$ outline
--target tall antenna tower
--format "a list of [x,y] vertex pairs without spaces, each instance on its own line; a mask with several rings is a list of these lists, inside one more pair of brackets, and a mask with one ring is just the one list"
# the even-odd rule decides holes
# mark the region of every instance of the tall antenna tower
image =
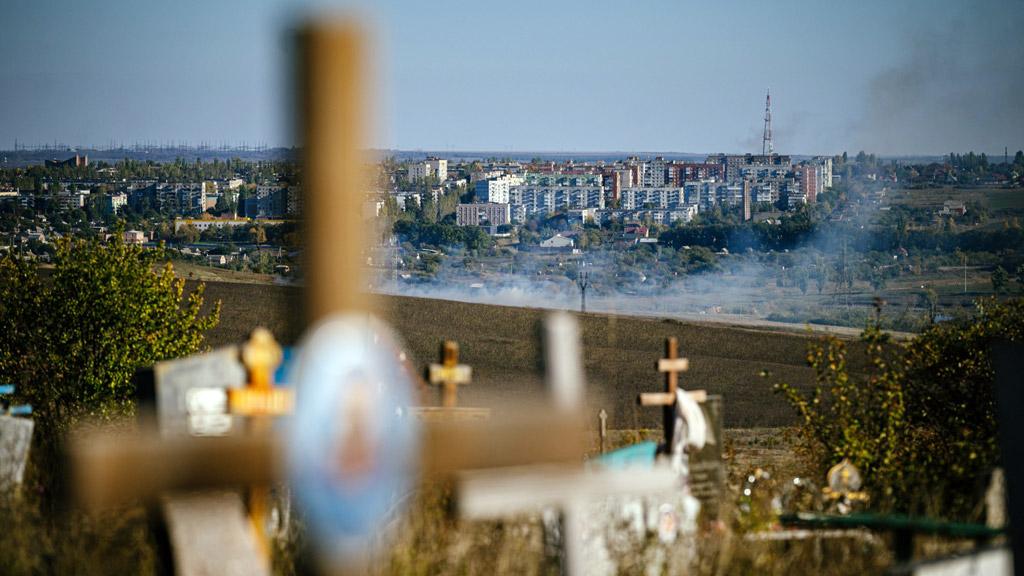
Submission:
[[768,90],[766,98],[766,104],[764,120],[764,129],[763,136],[762,155],[772,155],[773,153],[772,131],[771,124],[771,111],[770,90]]

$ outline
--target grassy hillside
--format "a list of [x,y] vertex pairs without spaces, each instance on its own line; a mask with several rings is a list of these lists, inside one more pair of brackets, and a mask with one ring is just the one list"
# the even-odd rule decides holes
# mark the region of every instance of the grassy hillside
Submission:
[[[771,393],[771,383],[780,380],[809,386],[814,374],[804,365],[806,346],[817,336],[724,325],[596,314],[581,315],[589,403],[595,415],[602,407],[609,412],[609,429],[660,427],[658,410],[637,408],[635,398],[639,392],[658,390],[663,380],[654,370],[654,362],[662,355],[664,338],[677,335],[682,353],[690,359],[690,371],[683,376],[683,385],[689,389],[702,388],[724,397],[725,424],[729,427],[781,426],[792,422],[792,414],[781,398]],[[460,405],[503,405],[542,391],[543,377],[539,333],[543,310],[403,297],[382,297],[384,316],[400,334],[416,367],[436,359],[441,339],[456,339],[461,345],[462,361],[474,366],[474,383],[460,391]],[[207,282],[208,301],[222,300],[222,323],[208,335],[212,346],[242,341],[256,325],[266,325],[284,342],[293,344],[301,333],[300,288],[272,285]],[[863,366],[858,354],[850,362],[855,370]],[[772,372],[769,381],[758,375],[763,369]]]

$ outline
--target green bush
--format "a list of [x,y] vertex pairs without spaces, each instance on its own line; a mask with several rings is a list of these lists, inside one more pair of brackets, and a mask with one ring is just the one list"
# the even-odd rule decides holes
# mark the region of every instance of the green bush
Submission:
[[846,344],[832,336],[808,350],[808,363],[815,371],[817,384],[808,395],[785,383],[775,385],[801,417],[797,430],[811,463],[820,474],[845,456],[861,469],[875,509],[934,515],[966,520],[979,520],[981,513],[979,500],[992,469],[999,463],[990,348],[995,341],[1021,341],[1024,337],[1024,300],[1013,300],[1001,303],[991,300],[978,303],[978,316],[972,320],[933,325],[911,340],[895,343],[875,324],[863,332],[869,369],[863,378],[852,378],[847,369]]
[[[26,483],[42,495],[62,492],[67,475],[62,454],[66,432],[83,418],[108,421],[132,413],[132,376],[137,369],[161,360],[198,352],[205,331],[215,326],[219,318],[219,303],[203,316],[203,286],[185,295],[183,279],[175,278],[171,265],[165,262],[163,250],[149,250],[125,243],[118,232],[107,242],[63,239],[56,246],[53,272],[42,275],[33,263],[11,254],[0,260],[0,382],[15,383],[18,401],[31,403],[36,423]],[[57,501],[47,497],[40,503],[52,513]]]
[[33,264],[10,254],[0,261],[0,380],[15,383],[21,400],[30,402],[42,427],[61,429],[79,416],[106,417],[122,414],[131,407],[132,389],[131,378],[136,369],[164,359],[191,354],[200,349],[204,332],[218,323],[220,303],[208,314],[202,315],[203,285],[185,296],[183,279],[175,278],[171,265],[164,262],[163,250],[149,250],[125,243],[117,233],[105,244],[95,240],[64,240],[57,244],[53,273],[42,278]]

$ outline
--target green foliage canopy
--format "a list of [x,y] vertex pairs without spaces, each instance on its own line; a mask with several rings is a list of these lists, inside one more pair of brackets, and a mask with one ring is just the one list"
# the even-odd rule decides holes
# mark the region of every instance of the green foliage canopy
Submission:
[[186,294],[184,279],[176,278],[169,263],[159,267],[164,260],[162,250],[149,250],[124,242],[119,232],[106,242],[63,239],[57,246],[52,275],[43,278],[32,263],[11,254],[0,260],[0,379],[15,383],[20,398],[31,403],[39,419],[57,433],[79,416],[110,417],[130,410],[133,393],[131,378],[137,368],[151,365],[156,361],[190,354],[200,350],[204,332],[218,324],[221,303],[216,303],[208,313],[202,314],[204,285]]

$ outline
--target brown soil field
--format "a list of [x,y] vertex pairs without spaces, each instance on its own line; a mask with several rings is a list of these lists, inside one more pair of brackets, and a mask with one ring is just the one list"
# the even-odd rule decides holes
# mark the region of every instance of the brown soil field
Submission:
[[[813,372],[805,364],[807,346],[821,336],[809,333],[652,318],[587,313],[579,315],[582,331],[589,406],[595,415],[602,408],[608,411],[608,429],[660,428],[660,411],[636,406],[638,392],[660,390],[663,379],[654,369],[668,336],[679,338],[681,354],[690,359],[690,370],[681,378],[682,386],[724,396],[724,425],[729,428],[779,427],[794,423],[794,415],[782,397],[772,392],[772,383],[783,381],[806,388],[813,384]],[[391,296],[380,298],[382,315],[398,332],[415,367],[436,360],[440,342],[446,338],[460,342],[462,362],[473,366],[473,383],[459,391],[460,405],[501,407],[538,395],[543,389],[542,349],[540,343],[540,324],[547,310],[498,306],[429,299]],[[301,336],[301,288],[287,286],[217,282],[206,282],[207,303],[222,301],[221,323],[207,335],[212,347],[243,341],[254,327],[262,325],[272,330],[283,343],[292,344]],[[855,373],[864,369],[862,346],[851,339],[850,368]],[[766,370],[771,374],[767,379],[759,375]]]

